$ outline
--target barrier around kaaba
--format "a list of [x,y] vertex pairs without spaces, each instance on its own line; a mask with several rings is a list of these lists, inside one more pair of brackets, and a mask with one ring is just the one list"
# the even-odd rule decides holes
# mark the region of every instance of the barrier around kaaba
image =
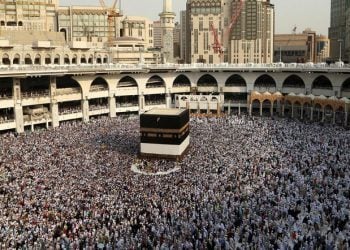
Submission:
[[145,158],[161,158],[178,160],[182,158],[188,149],[190,144],[189,110],[179,109],[154,109],[140,115],[140,157]]

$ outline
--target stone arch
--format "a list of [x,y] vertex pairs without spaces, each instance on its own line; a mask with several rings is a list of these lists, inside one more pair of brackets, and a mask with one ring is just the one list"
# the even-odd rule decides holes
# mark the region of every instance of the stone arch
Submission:
[[92,54],[90,54],[88,59],[88,63],[91,64],[95,63],[93,62],[94,60],[94,58]]
[[2,55],[2,64],[5,65],[11,65],[11,61],[9,55],[6,53]]
[[103,58],[103,64],[108,64],[108,59],[109,59],[108,55],[105,55]]
[[266,114],[270,115],[271,113],[271,108],[273,101],[269,98],[264,98],[262,101],[262,114]]
[[90,92],[103,91],[108,90],[109,88],[109,86],[107,80],[100,76],[98,77],[96,77],[93,81],[90,86]]
[[235,75],[232,75],[226,80],[225,85],[227,87],[247,87],[247,85],[245,79],[241,76],[237,74],[233,74]]
[[96,64],[102,64],[102,60],[101,55],[97,55],[96,62]]
[[191,87],[191,82],[190,80],[186,75],[182,74],[178,76],[177,76],[174,81],[173,83],[173,87]]
[[181,100],[187,102],[188,100],[189,99],[185,96],[183,96],[182,95]]
[[13,95],[13,78],[7,77],[9,78],[0,78],[0,99],[3,98],[11,98]]
[[313,81],[312,86],[312,90],[318,89],[325,90],[333,90],[333,86],[330,80],[326,76],[322,75],[320,76],[319,76]]
[[58,54],[56,54],[54,58],[54,64],[59,65],[60,63],[60,55]]
[[60,31],[60,32],[64,33],[65,40],[67,41],[67,30],[65,28],[61,28]]
[[29,77],[23,78],[20,80],[22,97],[28,97],[45,96],[49,96],[50,92],[50,77],[46,76],[41,76],[39,77]]
[[275,92],[276,88],[276,82],[270,75],[266,74],[259,76],[256,80],[254,84],[254,90],[261,92],[269,91],[270,92]]
[[124,76],[124,77],[120,79],[117,85],[117,88],[136,87],[138,87],[137,81],[132,77],[128,76]]
[[341,87],[341,96],[344,97],[348,97],[349,99],[350,95],[350,78],[348,78],[348,79],[344,81]]
[[32,58],[30,54],[26,54],[24,60],[24,64],[27,65],[32,65],[33,63]]
[[146,84],[146,88],[156,88],[165,87],[166,85],[164,79],[157,75],[155,75],[148,79],[148,80]]
[[213,102],[218,102],[218,101],[217,97],[213,96],[215,97],[212,97],[210,101]]
[[294,74],[289,76],[284,80],[282,87],[282,92],[285,93],[292,93],[290,92],[297,93],[304,93],[306,88],[305,83],[303,79],[297,75]]
[[292,109],[292,105],[294,105],[292,101],[290,100],[284,100],[284,112],[286,116],[291,116]]
[[18,65],[22,62],[20,61],[21,59],[21,58],[19,54],[18,53],[14,55],[12,62],[13,65]]
[[216,87],[216,88],[218,87],[218,83],[216,79],[216,78],[209,74],[204,74],[206,75],[201,76],[197,82],[197,87]]
[[68,54],[65,54],[64,59],[64,64],[70,64],[71,63],[70,58]]
[[78,58],[77,54],[74,54],[72,58],[72,59],[71,63],[74,64],[78,64]]
[[64,76],[62,77],[57,77],[56,83],[57,85],[57,89],[62,89],[66,88],[79,89],[80,92],[82,92],[82,88],[81,84],[70,76]]
[[258,98],[254,98],[253,100],[252,98],[251,105],[251,110],[253,115],[260,115],[260,108],[261,102]]
[[40,54],[36,54],[34,58],[34,64],[37,65],[41,65],[41,55]]
[[46,54],[45,59],[45,64],[51,64],[52,63],[51,56],[52,55]]
[[87,63],[86,56],[83,54],[80,59],[80,64],[86,64]]

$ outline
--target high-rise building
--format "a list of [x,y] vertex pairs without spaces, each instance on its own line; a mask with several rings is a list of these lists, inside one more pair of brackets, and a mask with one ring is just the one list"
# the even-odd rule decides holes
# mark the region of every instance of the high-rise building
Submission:
[[329,30],[330,48],[330,55],[331,59],[336,60],[340,60],[343,56],[345,51],[346,41],[346,9],[348,0],[331,0],[331,22]]
[[217,63],[221,62],[238,63],[269,63],[273,61],[274,10],[274,7],[269,0],[254,0],[250,1],[234,0],[214,0],[209,2],[205,0],[187,0],[187,46],[191,46],[191,51],[186,53],[192,55],[189,61],[196,62]]
[[163,0],[163,12],[159,14],[162,32],[162,47],[161,45],[164,62],[174,62],[174,35],[173,33],[175,25],[175,14],[172,10],[172,0]]
[[181,38],[180,44],[180,48],[181,52],[180,53],[180,57],[183,62],[186,62],[186,52],[187,48],[186,43],[186,26],[187,22],[186,19],[187,15],[186,11],[181,11],[180,14],[180,21],[181,29],[180,40]]
[[345,48],[345,54],[344,61],[350,62],[350,0],[346,0],[345,6],[346,10],[346,21],[345,44],[344,42]]
[[0,30],[7,30],[40,31],[56,31],[57,27],[56,15],[56,11],[58,6],[58,0],[27,0],[17,1],[0,1]]

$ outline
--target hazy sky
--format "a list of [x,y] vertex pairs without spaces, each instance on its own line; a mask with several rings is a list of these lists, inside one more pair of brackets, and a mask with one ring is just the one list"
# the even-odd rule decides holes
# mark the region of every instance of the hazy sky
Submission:
[[[328,35],[328,28],[330,24],[330,0],[270,0],[275,5],[276,15],[276,33],[291,33],[294,26],[297,26],[297,32],[300,32],[306,28],[310,28],[321,34]],[[145,16],[153,20],[158,20],[158,15],[162,10],[162,0],[122,0],[122,8],[125,15],[131,15]],[[66,6],[69,5],[99,5],[99,0],[60,0],[60,5]],[[185,9],[186,0],[173,0],[173,5],[174,11],[178,16],[178,12]],[[110,6],[114,0],[105,0],[106,4]]]

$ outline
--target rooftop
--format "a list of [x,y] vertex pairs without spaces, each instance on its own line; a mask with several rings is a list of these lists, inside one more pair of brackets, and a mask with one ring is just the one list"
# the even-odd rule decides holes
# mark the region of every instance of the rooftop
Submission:
[[179,115],[185,110],[181,109],[152,109],[152,110],[145,112],[145,114],[150,115],[170,115],[174,116]]

